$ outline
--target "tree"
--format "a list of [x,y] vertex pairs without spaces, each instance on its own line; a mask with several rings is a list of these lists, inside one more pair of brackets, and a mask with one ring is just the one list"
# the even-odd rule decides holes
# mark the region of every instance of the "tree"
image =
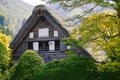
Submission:
[[6,60],[8,60],[8,65],[11,59],[11,55],[12,51],[9,47],[10,39],[11,39],[10,36],[8,36],[2,33],[1,29],[0,32],[0,43],[4,45],[4,48],[7,48],[4,50],[8,50],[6,52],[7,58],[6,56]]
[[106,62],[105,60],[104,64],[100,65],[99,69],[101,73],[101,76],[102,80],[119,80],[120,78],[119,74],[120,70],[120,48],[119,50],[120,44],[119,46],[120,42],[120,32],[119,34],[120,26],[120,20],[114,13],[108,12],[107,13],[95,14],[94,14],[89,17],[84,18],[82,23],[81,27],[76,28],[72,33],[70,39],[69,37],[67,41],[71,44],[73,44],[79,47],[83,46],[89,48],[96,54],[97,52],[101,52],[103,53],[101,55],[105,54],[107,57]]
[[0,45],[0,67],[2,70],[2,72],[4,72],[8,66],[9,64],[9,59],[8,61],[9,56],[7,50],[7,49],[1,42]]
[[116,10],[118,18],[120,19],[120,1],[118,0],[83,0],[85,1],[81,0],[50,0],[54,3],[55,2],[61,2],[62,6],[65,7],[73,8],[81,6],[92,3],[95,3],[95,6],[88,10],[91,10],[98,6],[107,7],[114,8],[112,9]]
[[101,80],[120,80],[120,74],[119,76],[120,72],[120,61],[114,61],[112,62],[107,62],[106,64],[102,65],[99,66],[100,71],[101,75]]
[[4,75],[7,75],[9,66],[11,59],[11,49],[9,47],[10,37],[9,37],[4,34],[2,34],[1,30],[0,33],[0,80],[3,80],[9,78]]
[[91,47],[94,52],[95,50],[95,54],[98,51],[102,51],[106,53],[107,53],[108,58],[110,58],[113,62],[113,60],[117,60],[117,59],[120,54],[119,54],[120,52],[120,48],[119,50],[120,44],[119,46],[120,38],[119,40],[120,34],[120,19],[118,18],[116,18],[116,16],[110,12],[106,13],[96,14],[94,14],[91,16],[84,19],[83,20],[82,24],[80,28],[79,27],[72,32],[71,37],[73,37],[67,40],[71,43],[70,44],[78,45],[76,46],[80,47],[82,46],[87,47]]
[[33,80],[33,77],[37,75],[39,73],[38,69],[39,70],[44,66],[44,62],[42,58],[34,51],[30,50],[28,50],[24,52],[19,61],[18,65],[17,65],[13,75],[11,78],[11,80]]
[[1,54],[0,58],[1,64],[0,65],[4,64],[3,68],[4,66],[4,68],[8,67],[9,64],[11,59],[11,49],[9,47],[10,37],[9,37],[4,34],[3,35],[1,31],[0,33],[0,56]]
[[4,35],[0,29],[0,42],[4,44],[7,49],[8,52],[11,52],[11,48],[10,50],[9,45],[11,38],[11,37],[6,35],[5,33]]
[[[118,0],[83,0],[51,0],[54,2],[61,2],[59,3],[63,6],[61,7],[66,7],[72,9],[76,8],[77,7],[92,3],[96,3],[94,5],[90,10],[94,9],[96,6],[109,7],[117,11],[114,13],[109,12],[105,13],[98,14],[94,14],[89,17],[84,18],[81,26],[77,28],[72,32],[72,36],[66,40],[68,41],[68,42],[75,45],[79,47],[83,46],[86,47],[91,47],[93,52],[102,52],[102,54],[107,54],[107,61],[103,63],[103,64],[99,66],[99,71],[101,75],[100,80],[119,80],[120,78],[120,59],[120,48],[119,50],[120,44],[119,46],[120,42],[120,1]],[[75,18],[80,16],[77,15]],[[88,14],[88,11],[87,12]]]
[[47,63],[43,69],[39,76],[35,77],[36,79],[37,80],[97,80],[97,68],[95,63],[93,59],[85,57],[71,56],[73,57],[71,57],[64,59],[54,60]]

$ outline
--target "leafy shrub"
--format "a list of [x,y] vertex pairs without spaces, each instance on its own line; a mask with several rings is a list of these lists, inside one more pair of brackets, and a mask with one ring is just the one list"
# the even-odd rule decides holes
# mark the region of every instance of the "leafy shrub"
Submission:
[[33,80],[33,77],[37,75],[39,73],[38,69],[39,70],[43,67],[44,63],[43,59],[34,51],[30,50],[28,50],[24,52],[19,61],[18,65],[17,65],[14,73],[12,77],[11,76],[11,80]]
[[120,80],[120,62],[116,61],[112,61],[114,62],[108,62],[104,64],[100,65],[100,66],[101,72],[100,70],[101,76],[101,80]]
[[54,60],[46,64],[46,65],[42,71],[39,76],[36,77],[36,80],[96,80],[97,74],[97,68],[95,63],[94,65],[94,60],[93,60],[89,58],[79,57],[75,56],[74,57],[58,60]]
[[6,70],[7,66],[9,65],[8,54],[7,48],[6,48],[4,44],[0,42],[0,67],[2,70],[2,71]]

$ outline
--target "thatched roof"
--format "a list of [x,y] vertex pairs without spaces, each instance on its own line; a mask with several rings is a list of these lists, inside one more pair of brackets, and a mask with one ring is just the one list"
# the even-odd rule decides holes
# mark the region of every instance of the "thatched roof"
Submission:
[[46,6],[42,5],[39,5],[34,8],[33,12],[36,11],[41,10],[48,11],[55,20],[62,25],[62,27],[66,29],[67,31],[71,31],[72,30],[74,25],[73,22],[69,21],[65,21],[67,20],[63,17],[62,17],[59,15],[52,9]]
[[58,20],[57,18],[59,17],[55,16],[54,17],[55,13],[52,12],[54,11],[52,11],[46,7],[42,5],[38,5],[40,6],[36,6],[34,9],[32,14],[26,22],[22,27],[14,39],[11,43],[10,47],[13,49],[16,49],[18,46],[29,32],[32,28],[33,26],[34,28],[34,26],[37,22],[40,16],[40,13],[43,13],[43,17],[44,15],[48,21],[61,32],[64,37],[68,37],[69,35],[68,31],[64,28],[65,27],[65,24],[64,27],[63,26],[62,24],[64,23],[60,22],[60,17]]
[[[16,50],[19,45],[23,40],[29,32],[34,26],[37,22],[39,19],[41,15],[39,14],[43,13],[43,17],[44,15],[48,21],[61,32],[64,37],[69,37],[69,35],[68,31],[69,31],[73,28],[73,24],[70,22],[66,22],[65,19],[62,18],[51,9],[47,7],[42,5],[39,5],[35,7],[32,14],[26,22],[22,27],[20,31],[18,33],[14,39],[11,43],[10,46],[13,50],[14,51]],[[90,54],[83,48],[80,49],[76,47],[75,50],[76,51],[80,54],[84,55],[85,56],[90,56]]]

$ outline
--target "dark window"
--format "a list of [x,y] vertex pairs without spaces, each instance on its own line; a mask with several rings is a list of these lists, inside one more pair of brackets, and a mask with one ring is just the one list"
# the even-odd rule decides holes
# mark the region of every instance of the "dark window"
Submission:
[[39,50],[42,51],[43,51],[44,47],[43,49],[43,41],[40,41],[39,44]]
[[55,42],[55,50],[60,50],[60,42],[61,41],[57,40]]
[[50,41],[40,41],[39,44],[39,50],[42,51],[49,51],[49,46],[48,42]]
[[39,20],[42,22],[46,21],[46,18],[44,16],[40,16]]
[[[40,41],[39,44],[39,50],[42,51],[49,51],[49,41]],[[55,40],[55,50],[58,51],[60,50],[60,41],[59,40]]]
[[33,49],[33,42],[29,42],[28,45],[28,49]]
[[44,43],[45,51],[49,51],[49,43],[48,45],[49,41],[45,41]]

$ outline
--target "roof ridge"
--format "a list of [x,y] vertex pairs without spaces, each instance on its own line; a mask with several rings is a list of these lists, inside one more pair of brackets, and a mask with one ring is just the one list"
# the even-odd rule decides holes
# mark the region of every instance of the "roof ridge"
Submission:
[[72,21],[65,21],[67,20],[63,17],[59,15],[55,12],[56,11],[46,5],[38,5],[34,8],[33,12],[39,10],[48,11],[52,16],[59,24],[60,22],[63,27],[64,28],[68,30],[69,31],[71,31],[72,30],[74,25]]

